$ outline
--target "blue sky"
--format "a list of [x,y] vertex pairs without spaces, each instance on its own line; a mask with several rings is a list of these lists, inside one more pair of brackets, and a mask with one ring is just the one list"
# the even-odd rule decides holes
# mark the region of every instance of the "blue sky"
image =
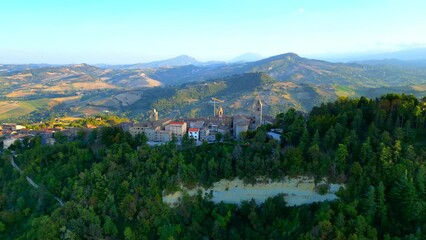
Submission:
[[268,56],[289,52],[294,52],[303,56],[317,56],[323,54],[360,53],[389,51],[426,46],[426,1],[422,0],[236,0],[193,1],[178,0],[115,0],[0,0],[0,63],[82,63],[129,63],[144,62],[168,58],[183,54],[189,55],[201,60],[227,60],[247,52],[253,52]]

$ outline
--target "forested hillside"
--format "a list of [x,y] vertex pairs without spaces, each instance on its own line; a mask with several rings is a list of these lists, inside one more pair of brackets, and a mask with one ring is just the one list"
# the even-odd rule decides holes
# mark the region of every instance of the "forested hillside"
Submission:
[[[426,239],[426,99],[418,99],[411,95],[388,94],[376,99],[341,99],[315,107],[306,117],[293,109],[278,115],[275,126],[265,126],[254,132],[248,132],[237,142],[224,135],[222,142],[197,146],[186,137],[179,146],[172,142],[162,146],[148,147],[144,136],[133,137],[117,127],[103,127],[86,134],[82,131],[73,142],[58,136],[55,146],[42,146],[39,138],[21,144],[17,143],[11,146],[17,157],[10,151],[2,152],[0,164],[0,239],[295,239]],[[177,189],[180,184],[190,187],[200,184],[207,186],[221,179],[241,178],[250,183],[255,182],[257,177],[268,177],[274,179],[308,174],[317,178],[327,177],[330,182],[344,183],[346,187],[338,192],[339,200],[292,207],[287,206],[282,195],[271,198],[264,203],[244,202],[240,205],[220,203],[216,204],[203,197],[185,197],[179,206],[172,208],[162,202],[162,196]],[[283,128],[281,143],[266,136],[268,128]],[[31,177],[40,187],[35,188],[28,184],[26,176]],[[12,158],[23,171],[19,172],[11,164]],[[63,207],[54,197],[55,195],[64,201]]]

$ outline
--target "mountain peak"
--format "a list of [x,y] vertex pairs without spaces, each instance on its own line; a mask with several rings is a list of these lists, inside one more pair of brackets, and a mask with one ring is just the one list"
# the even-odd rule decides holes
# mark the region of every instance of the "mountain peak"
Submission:
[[196,59],[188,55],[182,54],[184,55],[180,55],[174,58],[171,59],[191,59],[195,60]]
[[294,58],[298,59],[296,58],[301,58],[300,56],[295,53],[291,52],[287,52],[289,53],[280,54],[282,55],[276,55],[278,56],[286,58]]
[[299,60],[303,58],[298,55],[294,53],[290,52],[289,53],[279,54],[281,55],[272,56],[268,58],[260,60],[261,61],[268,61],[283,60],[290,61]]

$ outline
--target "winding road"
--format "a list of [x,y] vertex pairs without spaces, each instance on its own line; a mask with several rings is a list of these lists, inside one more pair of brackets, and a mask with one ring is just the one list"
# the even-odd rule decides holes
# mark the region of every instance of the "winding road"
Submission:
[[[23,174],[23,170],[20,168],[19,167],[14,160],[15,155],[16,156],[14,152],[13,151],[11,156],[10,154],[10,161],[12,166],[21,174]],[[39,185],[34,182],[29,176],[26,176],[26,179],[29,184],[33,187],[37,189],[39,188]],[[55,200],[62,206],[64,206],[64,202],[59,197],[55,196],[54,195]]]

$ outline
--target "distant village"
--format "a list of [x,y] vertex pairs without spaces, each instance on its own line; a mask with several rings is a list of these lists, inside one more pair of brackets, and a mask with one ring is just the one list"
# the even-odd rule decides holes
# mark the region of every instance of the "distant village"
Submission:
[[[193,139],[197,142],[204,142],[202,141],[212,142],[216,141],[218,135],[231,137],[238,139],[241,133],[250,130],[255,130],[259,127],[265,124],[273,124],[275,118],[263,115],[263,104],[261,100],[257,100],[255,104],[254,115],[244,115],[226,116],[222,107],[220,105],[213,117],[186,118],[180,119],[159,118],[159,114],[156,109],[152,109],[149,113],[149,120],[141,123],[127,122],[120,123],[118,126],[122,127],[124,131],[128,131],[133,136],[140,134],[145,134],[151,146],[164,143],[171,141],[174,137],[178,142],[182,140],[183,136],[187,133],[189,138]],[[70,139],[74,138],[79,130],[91,131],[93,127],[89,126],[84,129],[80,128],[49,128],[38,130],[27,129],[25,126],[14,123],[3,123],[0,129],[0,135],[3,139],[3,148],[7,149],[18,140],[22,141],[26,138],[30,138],[36,136],[41,136],[42,144],[54,145],[55,141],[54,134],[58,132]],[[271,138],[280,139],[279,131],[267,133]]]

